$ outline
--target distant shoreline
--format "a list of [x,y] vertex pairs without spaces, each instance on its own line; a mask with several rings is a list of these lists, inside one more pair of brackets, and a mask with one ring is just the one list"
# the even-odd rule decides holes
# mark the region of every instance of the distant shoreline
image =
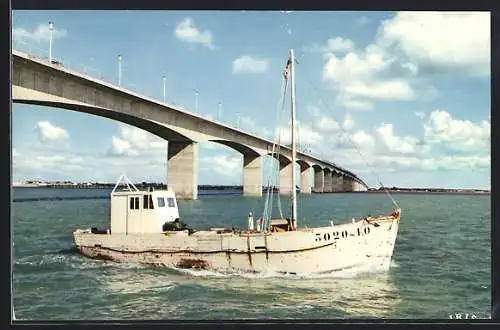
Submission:
[[[398,190],[386,190],[392,194],[442,194],[447,195],[445,194],[452,195],[490,195],[491,193],[490,191],[474,190],[472,191],[468,190],[458,191],[454,190],[438,191],[432,191],[410,190],[404,190],[406,191]],[[386,193],[384,190],[375,190],[377,191],[372,191],[354,192],[357,193],[383,194]]]
[[[381,188],[375,189],[371,188],[365,191],[328,192],[328,194],[343,193],[353,193],[362,194],[366,193],[371,194],[382,194],[388,192],[392,194],[448,194],[471,195],[488,195],[492,193],[488,190],[476,189],[456,189],[434,188],[398,188],[392,187],[385,190]],[[92,185],[84,184],[58,184],[36,185],[14,185],[11,187],[18,189],[49,188],[47,189],[113,189],[116,184],[97,183]],[[236,185],[223,186],[219,185],[199,185],[197,189],[207,191],[224,191],[228,190],[233,191],[243,191],[243,187]],[[166,189],[168,185],[155,183],[143,183],[139,184],[135,184],[138,189],[145,189],[149,187],[152,187],[156,189]],[[267,191],[267,187],[263,187],[263,191]],[[279,189],[275,188],[273,189],[276,191]]]

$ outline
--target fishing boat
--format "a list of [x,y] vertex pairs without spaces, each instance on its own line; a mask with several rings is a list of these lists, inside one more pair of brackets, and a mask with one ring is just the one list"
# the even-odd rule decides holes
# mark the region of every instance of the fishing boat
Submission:
[[[220,228],[198,229],[189,227],[180,220],[175,192],[170,190],[140,190],[122,173],[111,193],[110,210],[110,227],[105,229],[78,229],[73,232],[74,242],[77,248],[82,254],[91,258],[121,262],[134,262],[183,269],[191,268],[225,272],[269,272],[295,274],[310,274],[329,273],[356,267],[373,266],[389,269],[401,220],[401,210],[398,206],[387,214],[347,220],[339,225],[330,221],[323,226],[310,228],[299,225],[297,207],[297,190],[291,189],[291,217],[272,217],[267,204],[262,217],[255,220],[251,213],[248,217],[248,227],[239,229],[231,228]],[[296,162],[295,57],[291,49],[284,75],[286,82],[290,78],[291,92],[291,135],[292,163]],[[296,172],[292,171],[292,187],[296,187]],[[119,190],[121,181],[124,188]]]

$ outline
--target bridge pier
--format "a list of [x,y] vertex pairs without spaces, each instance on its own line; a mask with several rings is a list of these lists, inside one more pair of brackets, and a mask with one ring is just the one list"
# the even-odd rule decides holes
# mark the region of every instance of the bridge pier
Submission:
[[324,188],[324,174],[323,170],[319,167],[317,166],[313,166],[314,172],[314,185],[313,192],[318,193],[322,193]]
[[198,143],[189,141],[168,141],[168,176],[167,181],[168,189],[175,191],[177,199],[197,199],[198,195]]
[[310,178],[312,171],[312,167],[308,166],[303,166],[305,167],[301,167],[301,186],[300,184],[301,190],[301,194],[311,194],[311,190]]
[[263,159],[258,155],[256,156],[252,155],[244,154],[243,165],[243,196],[262,196],[262,167]]
[[345,176],[343,178],[343,189],[345,192],[349,192],[354,191],[354,186],[355,182],[352,178]]
[[293,164],[290,162],[286,164],[280,162],[280,180],[279,193],[282,195],[291,195],[292,191],[292,171],[294,168]]
[[332,191],[335,192],[342,192],[343,190],[343,177],[341,173],[333,172],[332,173]]
[[366,191],[367,189],[360,183],[356,181],[355,182],[355,191]]
[[324,185],[323,192],[328,193],[328,192],[332,192],[332,172],[328,169],[324,169]]

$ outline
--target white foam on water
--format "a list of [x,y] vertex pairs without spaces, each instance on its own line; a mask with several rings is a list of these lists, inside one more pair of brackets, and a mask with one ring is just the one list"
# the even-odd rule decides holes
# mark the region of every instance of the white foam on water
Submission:
[[[188,269],[183,269],[172,267],[171,269],[181,273],[196,277],[215,278],[225,278],[236,277],[248,279],[269,279],[274,278],[297,279],[314,279],[337,278],[354,278],[363,274],[384,273],[388,271],[388,268],[382,264],[374,263],[369,264],[359,265],[348,269],[344,269],[321,274],[307,273],[294,274],[292,273],[282,273],[270,270],[262,272],[225,271]],[[395,263],[391,262],[391,268],[394,264],[398,267]]]
[[392,259],[390,265],[391,268],[399,268],[399,264],[396,263],[395,260]]
[[63,255],[56,255],[48,254],[46,255],[33,255],[17,259],[15,259],[14,264],[17,265],[28,265],[35,266],[53,264],[59,264],[63,263],[67,261],[67,257]]
[[219,278],[229,277],[234,274],[237,274],[235,273],[224,273],[215,271],[207,270],[187,269],[183,269],[175,267],[166,267],[180,273],[185,274],[192,276],[199,277],[206,277],[210,278],[214,277]]

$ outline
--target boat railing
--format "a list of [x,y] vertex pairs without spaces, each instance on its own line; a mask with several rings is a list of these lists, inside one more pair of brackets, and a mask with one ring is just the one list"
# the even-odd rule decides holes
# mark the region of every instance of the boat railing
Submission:
[[132,192],[133,191],[137,192],[139,191],[136,186],[132,183],[126,175],[124,172],[119,178],[117,182],[112,191],[112,193],[114,193],[122,180],[125,184],[128,190]]

